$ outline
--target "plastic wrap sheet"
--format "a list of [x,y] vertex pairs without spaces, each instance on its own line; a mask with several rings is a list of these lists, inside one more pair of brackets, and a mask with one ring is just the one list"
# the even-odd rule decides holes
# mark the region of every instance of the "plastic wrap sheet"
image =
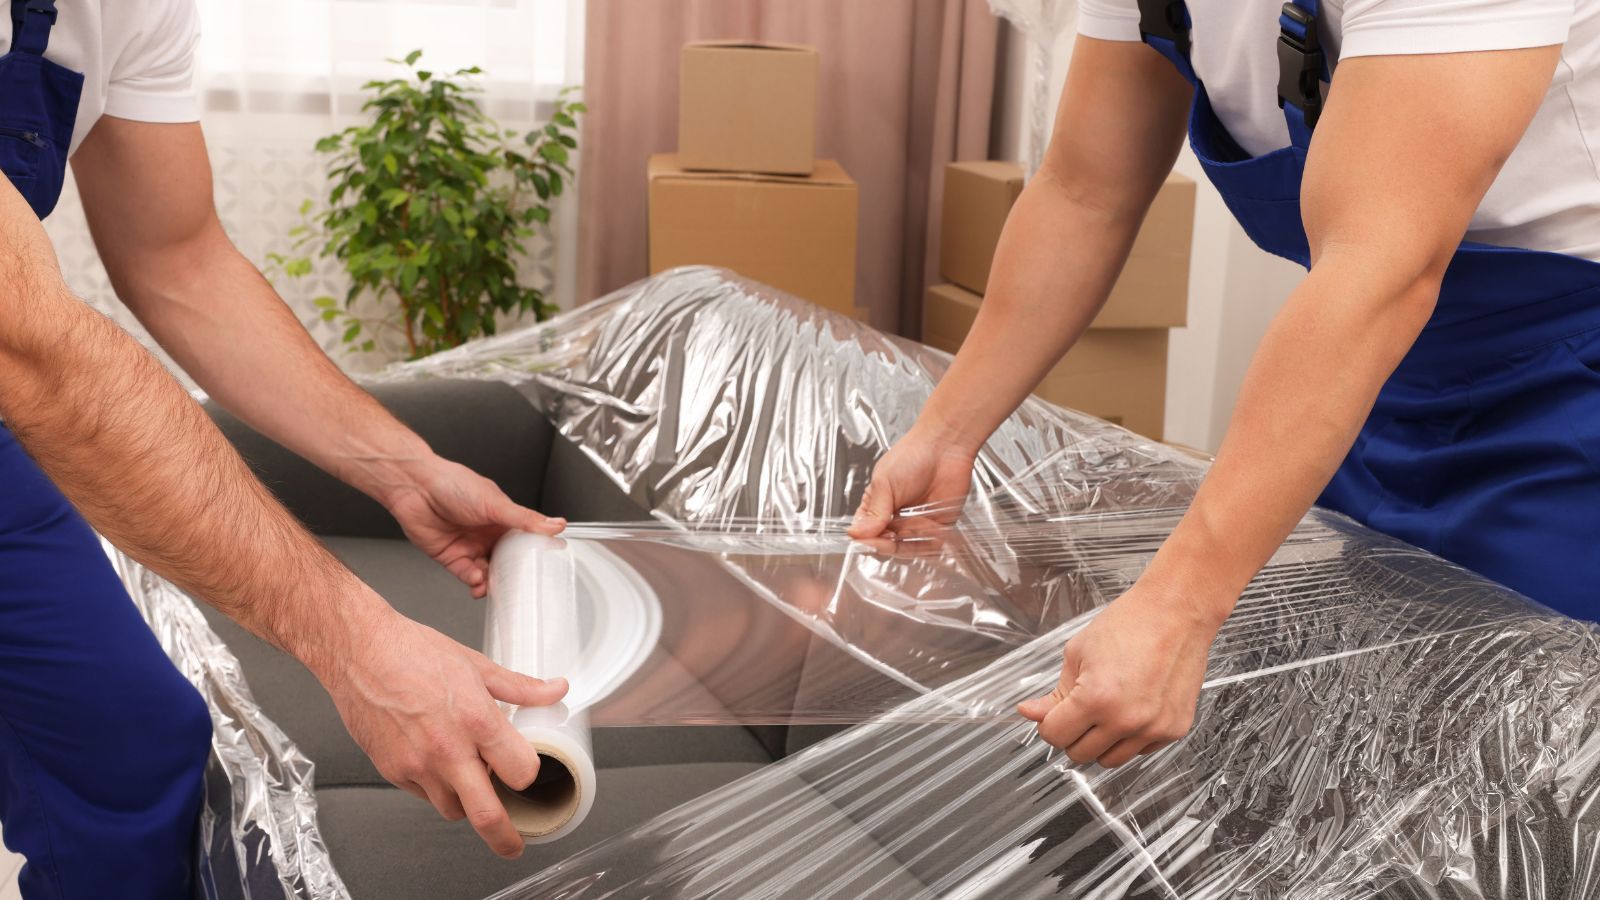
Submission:
[[[1195,729],[1185,741],[1116,771],[1074,766],[1036,741],[1031,723],[1000,717],[950,723],[950,710],[1004,707],[1047,690],[1058,670],[1061,645],[1093,615],[1092,605],[981,668],[860,726],[591,849],[495,897],[1007,897],[1585,898],[1599,895],[1600,644],[1590,627],[1555,615],[1453,566],[1329,515],[1317,514],[1302,525],[1250,588],[1218,638]],[[1035,572],[1015,582],[1023,595],[1060,577],[1087,577],[1107,597],[1136,573],[1172,520],[1161,514],[1014,524],[1004,540],[956,556],[995,555],[1003,571],[1020,562]],[[897,583],[902,564],[893,558],[873,575]]]
[[[935,526],[898,546],[850,546],[838,538],[877,457],[909,427],[949,358],[712,269],[663,273],[560,318],[390,370],[382,378],[483,377],[517,384],[566,436],[661,523],[571,530],[573,553],[617,557],[671,604],[704,595],[702,577],[739,582],[726,596],[800,627],[808,644],[861,678],[839,679],[831,666],[802,667],[792,684],[774,682],[670,712],[672,721],[875,719],[565,862],[500,897],[685,896],[1482,897],[1595,897],[1598,653],[1594,633],[1450,566],[1329,515],[1310,516],[1254,582],[1218,640],[1194,735],[1115,773],[1068,766],[1007,710],[1054,679],[1062,642],[1134,580],[1193,495],[1206,463],[1093,419],[1030,400],[999,429],[978,460],[975,489],[953,530]],[[208,694],[219,731],[207,826],[211,865],[234,859],[241,888],[219,896],[337,897],[343,892],[317,836],[304,760],[249,701],[232,659],[177,592],[123,561],[131,589],[181,668]],[[647,709],[595,704],[592,721],[645,721]],[[790,667],[783,629],[773,629],[775,659]]]
[[206,700],[213,719],[212,753],[206,772],[205,801],[199,825],[200,892],[208,900],[347,900],[346,888],[332,866],[317,824],[311,763],[254,702],[235,657],[211,629],[187,595],[106,542],[105,547],[127,591],[155,633],[163,649]]
[[[494,379],[520,386],[561,431],[646,509],[664,521],[702,528],[722,525],[784,534],[836,527],[852,514],[876,461],[911,426],[951,356],[875,330],[722,270],[689,266],[663,273],[553,320],[391,368],[375,380],[400,381],[429,377]],[[976,464],[976,487],[964,513],[967,519],[1000,521],[1028,512],[1147,510],[1185,506],[1205,469],[1202,461],[1094,418],[1030,398],[991,438]]]
[[[657,517],[685,534],[606,537],[574,530],[571,542],[698,549],[825,639],[901,678],[903,701],[880,717],[557,866],[500,898],[673,896],[1534,897],[1600,897],[1595,777],[1600,656],[1594,632],[1441,561],[1324,512],[1310,515],[1252,584],[1218,639],[1193,735],[1115,772],[1075,767],[1034,741],[1032,726],[1000,713],[1053,681],[1062,643],[1136,578],[1190,501],[1206,463],[1089,418],[1031,400],[999,429],[978,460],[975,490],[954,528],[892,548],[846,549],[805,567],[818,586],[797,592],[769,574],[794,564],[793,543],[836,536],[860,495],[873,462],[910,424],[949,359],[709,269],[659,275],[548,326],[506,335],[392,371],[388,377],[489,377],[520,384],[566,435]],[[925,658],[893,654],[895,630],[943,627],[967,658],[919,635]]]

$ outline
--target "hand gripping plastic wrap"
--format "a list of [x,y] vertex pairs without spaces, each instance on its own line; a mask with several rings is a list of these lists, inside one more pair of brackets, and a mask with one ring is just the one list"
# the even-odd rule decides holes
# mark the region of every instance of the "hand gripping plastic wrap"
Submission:
[[[1328,513],[1309,515],[1249,588],[1215,644],[1195,728],[1186,740],[1115,771],[1075,766],[1040,744],[1009,708],[1054,681],[1062,644],[1137,577],[1191,498],[1206,463],[1088,418],[1031,400],[1000,428],[979,459],[975,491],[954,525],[935,509],[911,541],[854,546],[839,537],[876,457],[908,428],[949,359],[713,270],[667,272],[550,324],[490,339],[391,372],[388,377],[490,377],[522,385],[567,436],[663,525],[574,528],[565,545],[580,573],[604,556],[620,557],[667,604],[738,592],[707,589],[713,573],[738,584],[839,654],[836,662],[801,669],[786,696],[719,689],[686,707],[661,704],[665,721],[693,721],[696,702],[712,721],[869,721],[567,860],[496,897],[908,896],[1573,898],[1600,896],[1600,642],[1591,627],[1554,614],[1470,573]],[[796,671],[779,653],[743,663],[748,671]],[[596,702],[594,722],[627,705],[626,690]]]

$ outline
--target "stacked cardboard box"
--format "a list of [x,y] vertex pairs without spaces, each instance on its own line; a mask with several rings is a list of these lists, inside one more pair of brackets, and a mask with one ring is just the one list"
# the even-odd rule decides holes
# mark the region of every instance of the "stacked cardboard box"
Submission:
[[650,158],[647,171],[649,267],[651,273],[690,263],[721,266],[836,311],[860,317],[854,297],[858,199],[857,186],[836,161],[814,158],[818,57],[813,49],[794,45],[704,41],[684,46],[680,62],[679,151]]
[[[1186,324],[1188,269],[1195,191],[1194,181],[1173,173],[1160,191],[1134,244],[1127,263],[1108,300],[1088,330],[1036,390],[1038,397],[1101,417],[1148,436],[1160,439],[1163,421],[1169,329]],[[950,283],[934,285],[927,290],[923,337],[929,345],[955,353],[969,331],[988,285],[991,262],[1005,219],[1022,189],[1022,167],[1006,162],[960,162],[947,166],[941,235],[940,274]]]

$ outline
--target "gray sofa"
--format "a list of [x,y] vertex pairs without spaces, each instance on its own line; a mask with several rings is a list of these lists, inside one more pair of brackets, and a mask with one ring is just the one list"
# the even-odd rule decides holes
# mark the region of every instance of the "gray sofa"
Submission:
[[[836,729],[830,727],[716,726],[597,729],[592,737],[599,774],[599,802],[579,832],[554,844],[530,847],[520,860],[507,863],[489,852],[465,823],[445,823],[429,806],[388,785],[347,734],[328,696],[299,664],[206,607],[207,620],[237,656],[259,705],[315,763],[320,822],[334,863],[355,899],[477,900],[584,847],[758,769]],[[639,520],[646,514],[552,427],[519,392],[504,384],[481,381],[428,381],[378,388],[376,397],[425,438],[436,451],[495,480],[515,501],[574,522]],[[220,410],[212,409],[214,419],[265,483],[347,565],[402,612],[472,647],[481,646],[485,609],[456,580],[405,541],[397,525],[378,504],[316,469]]]

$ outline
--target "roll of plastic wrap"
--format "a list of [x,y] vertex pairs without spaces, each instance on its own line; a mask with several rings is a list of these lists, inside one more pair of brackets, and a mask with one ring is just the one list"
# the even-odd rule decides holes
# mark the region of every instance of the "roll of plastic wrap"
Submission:
[[[487,656],[510,670],[543,678],[573,677],[581,663],[579,608],[573,556],[559,539],[512,531],[501,540],[492,555],[485,644]],[[545,843],[566,836],[583,822],[595,802],[596,778],[586,710],[563,703],[551,706],[514,708],[510,714],[512,726],[534,746],[540,757],[540,768],[533,785],[516,792],[496,780],[496,787],[515,826],[529,843]]]

